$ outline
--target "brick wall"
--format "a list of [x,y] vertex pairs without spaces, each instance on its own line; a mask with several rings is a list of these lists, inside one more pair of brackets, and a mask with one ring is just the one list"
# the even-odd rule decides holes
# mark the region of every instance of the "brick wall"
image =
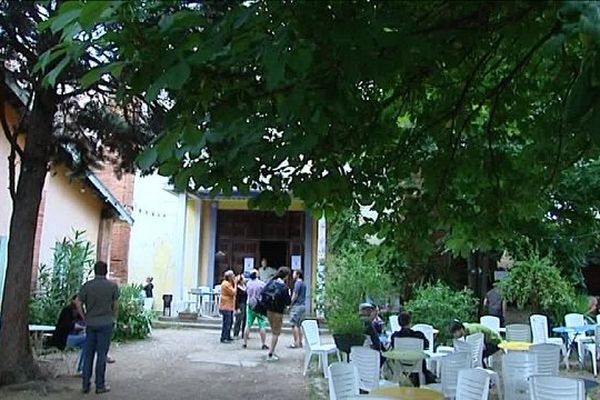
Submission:
[[[122,283],[126,283],[128,279],[128,269],[129,247],[131,228],[127,223],[120,221],[115,221],[112,228],[110,247],[110,259],[109,261],[111,278],[116,280]],[[129,211],[133,211],[133,194],[135,178],[135,174],[123,174],[120,178],[115,174],[110,166],[96,172],[96,174],[112,193]]]

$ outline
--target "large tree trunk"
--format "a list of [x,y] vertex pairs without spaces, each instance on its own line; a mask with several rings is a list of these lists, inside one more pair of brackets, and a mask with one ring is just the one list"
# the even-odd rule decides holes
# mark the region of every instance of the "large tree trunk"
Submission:
[[36,92],[36,98],[27,124],[26,140],[10,225],[8,249],[8,261],[2,307],[0,337],[0,385],[25,381],[36,376],[37,368],[34,362],[29,342],[28,326],[30,291],[36,225],[43,187],[49,161],[49,144],[51,140],[53,120],[56,109],[56,97],[49,89]]

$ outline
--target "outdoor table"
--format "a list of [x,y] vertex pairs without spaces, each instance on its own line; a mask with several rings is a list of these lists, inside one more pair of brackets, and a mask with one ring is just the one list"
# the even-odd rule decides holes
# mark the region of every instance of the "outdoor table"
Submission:
[[54,332],[56,327],[48,325],[43,325],[31,324],[27,327],[31,335],[32,333],[32,346],[35,354],[38,355],[43,348],[43,342],[44,334],[47,333]]
[[[568,353],[566,354],[570,354],[572,344],[578,339],[579,335],[583,335],[582,339],[586,337],[585,334],[588,332],[595,332],[597,324],[589,324],[587,325],[568,327],[563,326],[555,327],[551,330],[555,333],[561,334],[567,345],[566,346]],[[571,341],[568,334],[573,334],[573,338]],[[593,341],[593,337],[589,337],[590,341]]]
[[506,342],[501,342],[498,346],[498,347],[506,352],[511,351],[528,351],[529,349],[533,344],[534,343],[526,342],[522,342],[514,341],[510,342],[504,341]]
[[407,379],[412,372],[419,366],[422,361],[429,357],[425,352],[421,351],[411,350],[389,350],[391,351],[382,352],[383,357],[390,361],[396,361],[395,365],[398,365],[400,369],[400,373]]
[[421,388],[407,387],[390,387],[388,388],[383,388],[374,390],[366,397],[383,397],[392,399],[411,400],[443,400],[444,398],[443,394],[434,390]]

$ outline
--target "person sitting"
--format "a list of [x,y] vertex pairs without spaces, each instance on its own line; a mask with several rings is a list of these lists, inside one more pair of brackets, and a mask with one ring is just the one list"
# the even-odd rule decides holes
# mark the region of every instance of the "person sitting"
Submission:
[[381,339],[381,335],[383,330],[383,324],[379,320],[377,308],[376,306],[370,303],[362,303],[359,307],[359,315],[364,324],[364,334],[370,338],[371,342],[371,348],[378,351],[385,351],[386,349],[384,344]]
[[[416,331],[412,329],[412,316],[407,312],[401,312],[398,317],[398,321],[401,328],[399,331],[393,333],[391,337],[391,346],[394,347],[395,338],[406,338],[406,337],[422,339],[425,348],[429,348],[429,342],[422,331]],[[422,371],[425,377],[427,384],[434,383],[436,382],[435,375],[427,369],[425,360],[422,361]],[[419,387],[418,374],[411,374],[410,378],[413,384],[417,387]]]
[[51,343],[60,350],[64,350],[66,347],[77,348],[81,350],[77,367],[77,373],[81,374],[83,369],[84,361],[84,354],[83,349],[86,342],[86,337],[83,318],[77,310],[75,303],[76,295],[71,298],[71,299],[68,305],[64,307],[59,315],[52,338]]
[[483,325],[476,323],[462,323],[459,321],[454,321],[450,328],[450,332],[455,339],[459,339],[471,335],[481,333],[484,335],[484,343],[483,358],[484,360],[500,350],[498,346],[502,341],[502,339],[498,333]]

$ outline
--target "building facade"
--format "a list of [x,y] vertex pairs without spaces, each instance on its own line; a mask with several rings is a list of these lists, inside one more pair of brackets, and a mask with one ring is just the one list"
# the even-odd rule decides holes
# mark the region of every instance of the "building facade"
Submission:
[[160,308],[162,294],[174,294],[174,309],[184,309],[186,301],[191,301],[189,290],[204,286],[213,287],[220,284],[224,271],[232,269],[237,273],[259,267],[262,258],[266,258],[270,267],[286,266],[303,271],[308,289],[308,298],[312,299],[316,281],[318,242],[318,223],[300,200],[294,200],[285,214],[279,215],[272,212],[252,210],[248,209],[248,198],[240,196],[211,198],[207,193],[176,193],[172,191],[166,179],[156,175],[143,177],[136,177],[133,216],[136,222],[131,231],[129,266],[129,281],[142,283],[148,275],[154,277],[155,291],[155,307]]

